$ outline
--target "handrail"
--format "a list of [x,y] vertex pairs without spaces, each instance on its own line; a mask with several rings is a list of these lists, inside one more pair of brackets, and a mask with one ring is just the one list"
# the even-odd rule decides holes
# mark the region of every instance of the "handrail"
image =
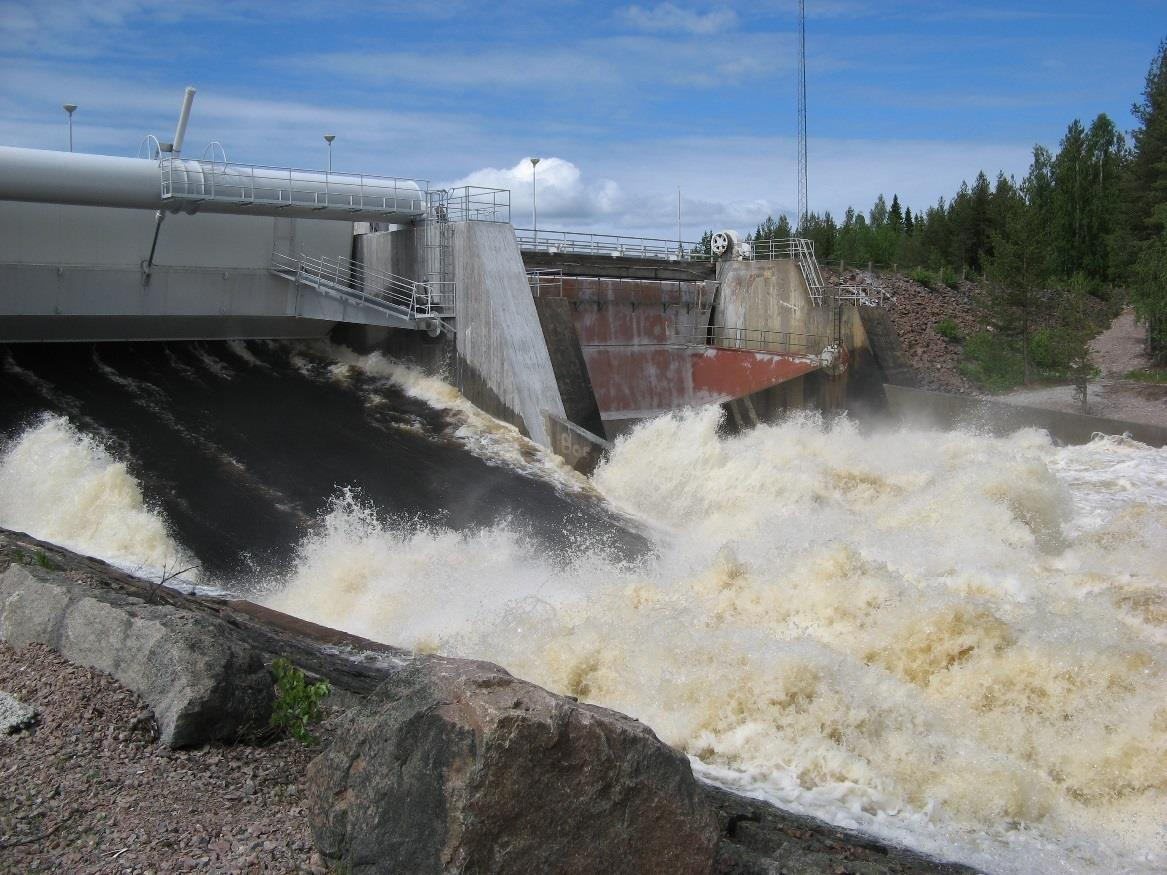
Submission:
[[561,268],[532,269],[526,272],[527,280],[534,297],[541,297],[544,289],[548,289],[554,295],[556,291],[562,297],[564,276]]
[[428,180],[232,163],[177,157],[165,157],[160,160],[160,193],[163,200],[228,201],[238,204],[259,204],[325,210],[367,211],[425,213]]
[[697,242],[652,238],[540,229],[516,229],[515,233],[521,249],[530,252],[546,252],[553,253],[566,252],[631,257],[642,257],[676,261],[694,260],[708,261],[714,258],[708,253],[701,251],[701,244]]
[[819,356],[832,342],[825,336],[766,329],[756,329],[733,326],[715,325],[695,333],[678,333],[673,336],[673,342],[691,346],[724,348],[763,352]]
[[511,190],[472,186],[460,186],[445,191],[441,203],[436,207],[437,219],[441,221],[481,221],[510,223],[511,217]]
[[272,255],[271,270],[285,277],[340,293],[365,303],[387,308],[408,319],[452,319],[455,314],[455,284],[451,282],[421,282],[367,268],[363,265],[350,259],[317,257],[303,254],[294,256],[276,251]]
[[813,241],[808,238],[788,238],[766,239],[751,242],[750,252],[747,257],[753,260],[788,259],[797,261],[802,275],[807,286],[812,302],[816,305],[822,305],[826,285],[822,277],[815,254]]

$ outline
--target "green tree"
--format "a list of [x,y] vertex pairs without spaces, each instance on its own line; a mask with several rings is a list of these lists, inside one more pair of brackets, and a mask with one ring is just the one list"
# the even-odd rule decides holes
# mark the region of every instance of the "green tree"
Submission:
[[1030,343],[1039,321],[1049,307],[1043,292],[1046,274],[1048,228],[1041,223],[1037,212],[1026,198],[1019,197],[1014,199],[1006,213],[1004,229],[992,235],[993,254],[985,264],[989,281],[987,303],[994,326],[1000,335],[1018,340],[1023,359],[1023,382],[1027,385],[1031,382],[1032,369]]
[[1089,344],[1096,331],[1090,312],[1088,298],[1091,282],[1084,274],[1079,273],[1072,277],[1068,287],[1062,290],[1058,306],[1056,340],[1058,364],[1064,368],[1074,386],[1075,398],[1081,403],[1083,415],[1088,413],[1088,382],[1097,372]]
[[1079,270],[1085,245],[1085,230],[1086,194],[1089,190],[1089,170],[1086,155],[1085,129],[1076,118],[1069,126],[1060,144],[1060,149],[1053,163],[1051,250],[1054,270],[1062,277],[1069,277]]
[[897,235],[903,233],[904,229],[904,216],[901,205],[898,198],[898,194],[893,194],[893,199],[892,204],[888,212],[888,218],[887,222],[891,231]]
[[1125,140],[1112,120],[1104,113],[1096,117],[1086,134],[1086,155],[1088,163],[1088,189],[1086,203],[1084,235],[1088,247],[1082,254],[1081,267],[1089,277],[1100,282],[1111,277],[1113,239],[1118,229],[1122,204],[1121,184],[1127,156]]
[[1159,236],[1159,228],[1155,216],[1155,207],[1167,202],[1167,39],[1163,39],[1147,75],[1142,102],[1134,104],[1131,111],[1140,124],[1132,132],[1133,148],[1123,187],[1126,204],[1126,220],[1130,233],[1136,242],[1150,241]]
[[1167,360],[1167,203],[1162,203],[1155,209],[1153,217],[1161,229],[1158,238],[1141,243],[1134,268],[1131,291],[1136,314],[1148,326],[1148,344],[1151,354],[1159,361]]
[[1137,316],[1147,324],[1150,351],[1158,359],[1167,359],[1167,38],[1160,45],[1147,75],[1142,102],[1134,105],[1132,111],[1140,125],[1132,132],[1133,148],[1124,176],[1123,191],[1126,206],[1122,231],[1115,244],[1118,272],[1131,280],[1131,297]]
[[839,229],[829,211],[821,216],[814,212],[808,213],[800,231],[801,236],[811,240],[814,245],[814,250],[817,258],[821,261],[825,261],[834,258]]
[[712,256],[711,242],[713,234],[712,230],[705,230],[699,241],[693,250],[693,254],[701,256]]

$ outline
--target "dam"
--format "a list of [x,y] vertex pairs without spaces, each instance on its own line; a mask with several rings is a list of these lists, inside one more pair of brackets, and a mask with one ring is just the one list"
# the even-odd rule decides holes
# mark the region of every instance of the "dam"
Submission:
[[879,304],[871,290],[825,285],[808,240],[770,241],[770,249],[755,251],[729,230],[715,235],[709,252],[685,241],[576,237],[565,232],[517,232],[510,223],[510,192],[472,187],[439,190],[425,180],[270,167],[229,161],[222,147],[212,143],[198,160],[181,154],[194,93],[189,88],[171,144],[148,136],[137,159],[0,147],[0,289],[0,343],[334,338],[364,352],[376,348],[435,372],[452,372],[463,395],[545,447],[558,440],[563,454],[588,467],[607,440],[633,423],[692,405],[727,404],[738,424],[753,424],[793,406],[842,407],[849,363],[866,344],[858,307]]
[[[335,203],[330,171],[289,171],[266,183],[261,167],[157,152],[132,169],[150,184],[133,204],[27,182],[37,156],[15,156],[20,172],[0,173],[0,333],[0,522],[157,579],[169,569],[199,566],[182,583],[206,592],[229,591],[321,624],[411,649],[491,660],[550,689],[630,713],[687,754],[702,779],[990,872],[1157,873],[1167,858],[1161,826],[1167,816],[1163,559],[1167,544],[1167,456],[1148,443],[1112,434],[1066,446],[1019,422],[1005,434],[914,424],[867,429],[837,412],[895,368],[878,336],[878,289],[834,286],[818,277],[802,241],[749,252],[727,237],[720,254],[686,243],[514,229],[505,191],[437,191],[422,180],[359,182]],[[166,195],[168,161],[188,180]]]

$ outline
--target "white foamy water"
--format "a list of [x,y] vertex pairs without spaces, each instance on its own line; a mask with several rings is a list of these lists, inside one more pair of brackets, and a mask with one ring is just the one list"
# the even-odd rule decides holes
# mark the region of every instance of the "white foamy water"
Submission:
[[191,565],[170,536],[161,514],[146,505],[140,486],[123,462],[113,457],[99,440],[79,432],[64,416],[46,415],[13,441],[0,456],[0,526],[24,532],[84,554],[96,556],[151,579]]
[[447,413],[460,422],[453,435],[468,451],[489,463],[503,465],[546,482],[563,491],[591,491],[588,481],[556,455],[525,437],[518,429],[487,414],[467,400],[457,389],[438,378],[377,352],[366,355],[357,354],[346,347],[327,343],[314,345],[337,364],[331,369],[332,379],[346,383],[351,368],[371,377],[388,381],[409,396]]
[[[1152,873],[1167,866],[1167,452],[1116,437],[1061,449],[1036,430],[999,438],[911,429],[864,436],[846,421],[830,429],[810,415],[731,438],[718,436],[714,411],[656,419],[621,440],[590,486],[652,531],[658,554],[631,565],[583,543],[568,557],[551,555],[512,524],[461,534],[417,520],[387,520],[353,493],[342,492],[299,547],[297,569],[289,580],[271,581],[273,606],[375,639],[420,649],[491,659],[540,684],[630,713],[692,756],[697,773],[727,786],[996,873]],[[0,523],[137,570],[173,567],[182,553],[122,462],[63,418],[49,416],[10,443],[0,459]],[[467,414],[460,439],[478,443],[484,455],[555,481],[561,475],[512,431]],[[411,390],[450,410],[461,403],[423,382]],[[413,376],[385,365],[384,377],[409,386]],[[356,358],[343,366],[377,372],[382,362]],[[563,474],[562,489],[579,489],[575,476]]]
[[509,526],[469,535],[385,520],[351,496],[338,496],[319,531],[301,544],[299,570],[269,602],[278,608],[394,644],[494,660],[537,683],[630,713],[689,754],[704,777],[784,805],[997,872],[1161,872],[1167,863],[1167,669],[1162,645],[1167,623],[1167,453],[1117,438],[1059,450],[1039,431],[1003,438],[909,430],[866,436],[845,422],[828,429],[815,417],[797,418],[732,438],[718,437],[715,411],[654,420],[620,442],[594,483],[611,502],[656,530],[660,555],[632,567],[582,550],[570,561],[555,561]]

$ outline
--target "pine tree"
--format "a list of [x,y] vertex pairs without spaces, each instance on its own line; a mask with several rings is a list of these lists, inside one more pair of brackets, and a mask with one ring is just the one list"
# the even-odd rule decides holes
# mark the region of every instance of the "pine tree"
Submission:
[[1118,244],[1116,261],[1119,271],[1132,279],[1132,300],[1137,316],[1147,324],[1150,350],[1157,358],[1167,359],[1167,38],[1160,45],[1146,78],[1143,101],[1131,109],[1140,124],[1133,132],[1133,151],[1125,173],[1123,189],[1126,203],[1124,227]]
[[887,223],[891,231],[897,235],[903,233],[904,229],[904,217],[900,203],[898,198],[898,194],[893,194],[893,200],[888,215]]
[[1139,120],[1139,126],[1132,132],[1133,152],[1126,176],[1124,190],[1127,205],[1126,218],[1129,230],[1136,242],[1153,240],[1159,236],[1161,224],[1155,218],[1155,207],[1167,202],[1167,39],[1163,39],[1148,72],[1142,102],[1132,106],[1132,114]]
[[1113,239],[1118,227],[1122,201],[1121,182],[1127,155],[1125,140],[1112,120],[1105,114],[1099,114],[1086,133],[1086,150],[1089,170],[1085,233],[1088,247],[1083,254],[1081,265],[1086,275],[1097,281],[1105,281],[1111,274]]
[[1046,275],[1048,226],[1043,225],[1033,205],[1024,198],[1016,197],[1005,215],[1005,225],[1002,231],[994,234],[992,239],[993,255],[987,260],[986,267],[989,281],[988,304],[994,324],[999,333],[1019,340],[1023,358],[1023,381],[1027,386],[1031,379],[1030,341],[1040,319],[1048,309],[1049,302],[1044,294]]

